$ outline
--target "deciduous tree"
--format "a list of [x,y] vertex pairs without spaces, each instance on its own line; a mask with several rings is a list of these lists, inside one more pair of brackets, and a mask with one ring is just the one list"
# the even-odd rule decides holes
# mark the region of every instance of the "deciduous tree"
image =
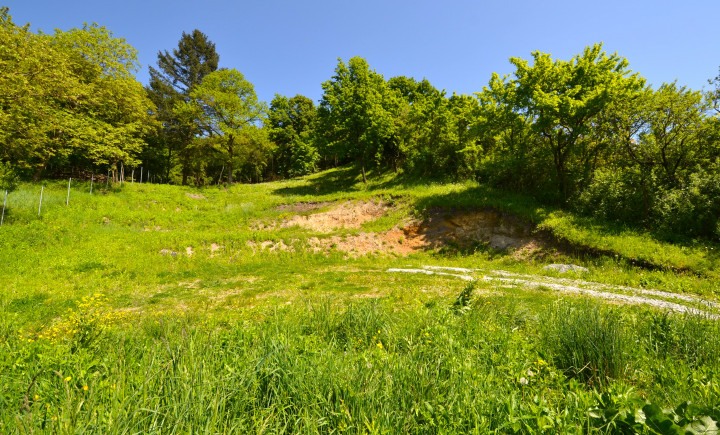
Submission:
[[287,177],[306,175],[316,170],[319,155],[314,144],[315,137],[314,132],[317,115],[317,111],[311,99],[301,95],[289,98],[276,94],[270,105],[268,116],[269,137],[277,146],[275,153],[275,163],[280,174]]
[[178,103],[175,111],[178,115],[190,118],[192,114],[199,122],[203,129],[222,138],[221,143],[222,149],[227,154],[228,182],[232,184],[236,157],[248,148],[257,148],[258,143],[264,140],[263,134],[258,128],[265,116],[266,108],[264,104],[258,100],[252,84],[244,78],[243,74],[234,69],[215,71],[204,77],[200,85],[196,86],[190,94],[191,99],[190,103]]
[[608,55],[603,51],[601,44],[595,44],[576,56],[570,61],[552,60],[549,54],[533,52],[533,65],[519,58],[511,58],[510,62],[516,67],[514,83],[516,87],[517,109],[533,118],[533,129],[540,137],[552,161],[559,198],[565,202],[574,188],[574,179],[583,177],[582,171],[587,167],[587,160],[593,158],[597,143],[589,140],[594,120],[612,101],[625,98],[643,88],[644,80],[637,74],[632,74],[628,67],[628,61],[616,54]]
[[382,154],[383,143],[392,135],[393,125],[391,114],[383,104],[388,93],[387,85],[383,77],[370,68],[366,60],[358,57],[352,57],[347,65],[340,59],[332,78],[322,84],[324,92],[320,105],[320,114],[325,119],[323,124],[330,139],[340,153],[354,159],[360,165],[363,181],[367,185],[366,168],[374,159],[379,165]]
[[115,37],[107,28],[92,24],[65,32],[57,31],[54,36],[29,32],[29,26],[18,27],[12,21],[8,11],[5,7],[0,12],[0,58],[0,138],[4,145],[0,158],[14,163],[17,167],[32,171],[35,179],[39,178],[51,162],[62,165],[72,158],[90,165],[110,165],[120,162],[132,162],[144,144],[143,137],[154,127],[149,112],[153,106],[132,74],[138,69],[136,50],[123,39]]

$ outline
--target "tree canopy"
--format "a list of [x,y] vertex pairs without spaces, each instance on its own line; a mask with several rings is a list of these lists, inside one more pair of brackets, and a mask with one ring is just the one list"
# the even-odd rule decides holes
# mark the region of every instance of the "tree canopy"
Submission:
[[171,52],[163,51],[158,53],[157,68],[149,67],[150,81],[147,91],[150,97],[157,107],[156,117],[162,122],[163,128],[157,143],[161,149],[159,161],[154,164],[164,166],[167,179],[170,177],[170,171],[175,159],[179,157],[182,170],[182,184],[187,184],[193,166],[193,160],[198,158],[196,147],[192,146],[194,137],[203,134],[202,126],[192,117],[184,119],[176,109],[177,103],[189,103],[191,93],[202,81],[205,76],[218,69],[219,56],[214,45],[205,34],[196,29],[190,33],[183,33],[176,49]]
[[266,109],[264,104],[258,101],[253,85],[244,78],[243,74],[234,69],[216,71],[205,76],[200,85],[196,86],[190,94],[191,100],[188,107],[183,103],[179,102],[176,107],[176,112],[193,111],[203,129],[221,138],[222,149],[227,153],[228,183],[233,183],[234,161],[237,156],[237,147],[243,145],[256,145],[258,141],[262,142],[258,129],[265,116]]
[[387,85],[383,77],[370,68],[366,60],[355,56],[346,65],[340,58],[332,79],[322,84],[324,92],[320,105],[320,116],[324,118],[324,127],[335,151],[342,155],[354,158],[358,163],[361,169],[363,180],[367,184],[366,168],[373,159],[378,160],[382,153],[383,142],[392,134],[393,124],[390,113],[384,105],[389,92]]
[[0,10],[0,37],[4,42],[0,47],[0,103],[2,110],[0,117],[0,139],[4,145],[1,157],[11,162],[21,170],[29,170],[37,180],[50,165],[65,165],[84,162],[91,166],[136,163],[138,154],[145,145],[145,137],[156,127],[149,113],[152,104],[133,74],[138,68],[136,51],[121,38],[116,38],[108,29],[94,24],[65,32],[59,31],[52,35],[30,33],[29,26],[19,27],[12,22],[7,7]]

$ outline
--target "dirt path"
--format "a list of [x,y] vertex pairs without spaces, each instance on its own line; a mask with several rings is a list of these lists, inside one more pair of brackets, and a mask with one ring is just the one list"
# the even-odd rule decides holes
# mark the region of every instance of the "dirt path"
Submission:
[[[467,269],[463,268],[433,266],[423,266],[423,269],[387,269],[388,273],[413,273],[454,277],[467,281],[474,281],[479,280],[496,282],[499,286],[535,288],[546,288],[565,293],[580,294],[602,299],[619,301],[632,304],[644,304],[677,312],[701,315],[709,318],[718,319],[720,315],[715,314],[686,305],[678,301],[706,306],[710,308],[718,308],[718,304],[690,295],[677,294],[658,290],[633,288],[625,286],[617,286],[587,281],[534,275],[518,274],[506,271],[498,270]],[[664,299],[672,299],[679,302],[672,302]]]

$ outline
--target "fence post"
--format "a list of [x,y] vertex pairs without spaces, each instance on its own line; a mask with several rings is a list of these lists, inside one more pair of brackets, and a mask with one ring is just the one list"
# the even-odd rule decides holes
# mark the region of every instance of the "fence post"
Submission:
[[94,182],[94,174],[91,175],[91,180],[90,195],[92,195],[93,186]]
[[0,227],[1,227],[4,221],[4,214],[7,200],[8,192],[6,189],[5,193],[2,211],[2,215],[0,218]]
[[69,204],[69,200],[70,190],[71,182],[72,178],[70,177],[69,179],[67,195],[66,202],[66,206],[70,205]]
[[43,198],[44,186],[41,186],[41,192],[39,206],[38,212],[38,216],[39,216],[41,212],[42,198]]
[[139,182],[142,183],[143,177],[143,167],[141,167],[140,178]]

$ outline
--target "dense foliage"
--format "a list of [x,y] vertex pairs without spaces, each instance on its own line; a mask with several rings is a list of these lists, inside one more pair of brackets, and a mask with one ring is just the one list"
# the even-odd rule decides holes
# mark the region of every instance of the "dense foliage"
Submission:
[[141,85],[135,80],[133,73],[138,68],[136,51],[121,38],[117,38],[106,28],[94,25],[63,32],[58,30],[54,35],[36,34],[29,31],[29,26],[20,27],[13,23],[6,7],[0,10],[0,85],[0,160],[4,165],[11,164],[14,171],[38,179],[48,170],[77,174],[82,171],[92,171],[100,167],[118,167],[124,164],[139,164],[137,157],[155,126],[149,112],[152,105]]
[[251,84],[237,69],[218,70],[219,57],[214,45],[202,31],[183,33],[176,49],[158,53],[157,67],[150,67],[150,82],[144,92],[131,73],[137,69],[135,50],[106,29],[95,25],[47,36],[13,24],[6,8],[2,13],[0,100],[1,184],[10,186],[15,173],[37,179],[50,170],[50,175],[118,170],[128,165],[152,170],[156,181],[202,185],[235,181],[252,182],[298,176],[346,164],[354,165],[365,183],[371,174],[391,170],[426,179],[474,179],[603,219],[691,237],[719,238],[720,169],[720,75],[710,81],[715,90],[706,94],[669,82],[652,89],[620,54],[607,54],[600,43],[589,47],[569,61],[554,59],[547,53],[533,52],[531,61],[511,57],[515,72],[503,78],[494,73],[487,86],[473,96],[449,94],[426,81],[400,76],[386,79],[361,58],[340,59],[331,78],[322,84],[323,94],[317,106],[308,97],[276,95],[269,106],[257,99]]

